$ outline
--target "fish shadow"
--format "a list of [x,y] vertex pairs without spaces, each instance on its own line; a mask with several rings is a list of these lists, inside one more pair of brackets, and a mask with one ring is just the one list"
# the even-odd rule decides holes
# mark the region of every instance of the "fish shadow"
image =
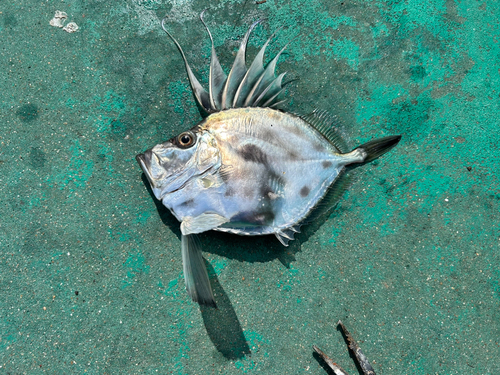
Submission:
[[[239,320],[228,296],[219,282],[217,278],[215,270],[209,262],[205,260],[206,265],[215,299],[218,307],[216,309],[208,306],[200,306],[201,313],[208,336],[217,350],[228,360],[236,360],[252,353],[246,340]],[[153,193],[149,183],[144,173],[142,179],[146,187],[154,202],[159,215],[164,225],[168,226],[177,237],[181,240],[181,234],[179,222],[162,203],[161,201],[157,200]]]
[[[287,269],[295,259],[295,254],[301,251],[301,243],[305,242],[320,228],[327,216],[321,215],[317,219],[307,224],[301,233],[295,235],[296,240],[290,242],[288,247],[283,246],[273,235],[255,236],[240,236],[227,233],[212,231],[199,234],[199,238],[203,246],[204,251],[235,260],[252,263],[257,262],[261,263],[268,262],[278,259]],[[231,360],[240,359],[247,355],[252,354],[244,335],[243,330],[229,298],[220,284],[215,271],[211,264],[205,260],[215,298],[218,308],[215,309],[207,306],[199,306],[208,336],[218,351],[227,359]],[[142,179],[156,207],[158,213],[164,225],[168,226],[181,241],[180,223],[162,203],[154,195],[146,176],[142,173]],[[332,207],[326,211],[331,212]]]
[[206,306],[200,306],[201,313],[208,336],[216,348],[226,359],[233,360],[240,359],[247,355],[252,354],[243,332],[241,325],[234,309],[228,297],[223,288],[217,279],[215,271],[208,261],[205,261],[211,282],[211,285],[218,308],[214,308]]

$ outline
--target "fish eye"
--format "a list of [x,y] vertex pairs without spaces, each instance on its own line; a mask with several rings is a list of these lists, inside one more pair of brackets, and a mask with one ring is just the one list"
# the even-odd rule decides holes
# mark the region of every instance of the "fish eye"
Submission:
[[185,132],[180,134],[177,138],[177,143],[179,147],[183,148],[187,148],[193,145],[194,145],[196,139],[194,134],[191,132]]

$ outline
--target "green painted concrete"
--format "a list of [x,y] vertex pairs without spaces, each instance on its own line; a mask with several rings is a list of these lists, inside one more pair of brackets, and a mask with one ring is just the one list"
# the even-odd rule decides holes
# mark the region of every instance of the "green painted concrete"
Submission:
[[[342,318],[380,374],[484,374],[500,372],[500,198],[499,169],[500,6],[494,1],[456,0],[286,1],[233,1],[127,0],[123,2],[22,0],[0,6],[0,64],[2,68],[0,118],[0,374],[104,374],[325,374],[325,370],[312,354],[315,343],[351,373],[357,373],[335,322]],[[252,20],[267,18],[250,40],[249,55],[279,26],[284,26],[268,50],[275,54],[287,41],[292,41],[278,68],[297,80],[289,86],[290,109],[303,114],[320,107],[338,116],[352,145],[390,134],[403,134],[401,145],[377,161],[356,169],[355,182],[328,219],[311,224],[287,250],[271,237],[249,238],[213,233],[204,234],[202,240],[219,310],[199,309],[184,292],[178,222],[150,196],[133,156],[200,121],[177,49],[159,27],[159,20],[167,15],[170,29],[184,47],[187,57],[206,82],[210,43],[196,15],[209,6],[207,16],[222,63],[229,67],[239,40]],[[57,9],[65,12],[81,29],[71,35],[48,24]]]

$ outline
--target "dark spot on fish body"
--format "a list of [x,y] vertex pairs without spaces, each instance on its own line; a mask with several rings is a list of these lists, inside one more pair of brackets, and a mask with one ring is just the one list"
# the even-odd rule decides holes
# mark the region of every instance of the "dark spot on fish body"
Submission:
[[225,197],[230,197],[234,196],[235,192],[234,189],[230,188],[227,188],[224,194]]
[[313,146],[315,150],[319,152],[323,152],[325,151],[325,147],[320,143],[314,143]]
[[300,137],[303,137],[304,135],[303,131],[297,126],[293,126],[289,128],[290,133],[294,134]]
[[16,115],[20,118],[21,121],[26,123],[35,120],[38,116],[38,107],[35,105],[30,103],[22,106],[16,111]]
[[254,188],[249,186],[245,186],[242,190],[242,194],[245,199],[252,199],[254,198],[255,190]]
[[266,165],[268,163],[267,160],[267,156],[264,151],[257,146],[251,144],[247,144],[243,146],[238,150],[239,155],[246,161],[249,161],[258,163]]
[[294,151],[288,151],[288,158],[289,156],[290,160],[295,161],[299,160],[299,154]]
[[301,188],[300,193],[301,197],[305,197],[304,198],[308,196],[310,192],[310,188],[307,186],[305,186]]
[[332,162],[328,161],[323,161],[322,164],[323,168],[326,169],[330,168],[332,166]]
[[261,130],[262,138],[271,143],[276,139],[276,134],[270,129],[263,129]]
[[231,218],[230,222],[234,223],[238,223],[245,226],[264,226],[268,225],[272,223],[275,217],[275,213],[270,209],[265,209],[252,212],[244,212],[234,216]]

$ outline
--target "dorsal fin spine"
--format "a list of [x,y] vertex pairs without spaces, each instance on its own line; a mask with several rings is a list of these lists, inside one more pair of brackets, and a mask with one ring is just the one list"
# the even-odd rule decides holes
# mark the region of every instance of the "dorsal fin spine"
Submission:
[[262,107],[266,107],[272,104],[273,100],[277,98],[280,93],[284,90],[281,86],[281,84],[282,80],[286,73],[287,72],[280,74],[276,79],[272,81],[260,97],[256,100],[256,104],[258,104],[260,100],[264,99],[265,97],[266,99],[269,94],[269,99],[267,99],[267,101],[262,104]]
[[275,107],[284,101],[277,101],[277,98],[282,91],[282,82],[283,74],[275,77],[275,70],[279,57],[288,45],[284,46],[274,58],[264,67],[263,62],[265,51],[276,33],[273,33],[261,48],[247,71],[245,55],[250,35],[253,30],[262,20],[258,20],[251,25],[242,40],[233,63],[230,73],[226,76],[220,64],[215,50],[213,37],[203,18],[206,10],[200,14],[200,19],[208,33],[211,43],[211,57],[209,75],[209,88],[207,92],[199,82],[188,63],[185,55],[179,43],[165,27],[166,18],[162,20],[162,28],[172,40],[180,52],[185,65],[188,77],[194,97],[201,110],[209,114],[231,108],[251,107]]
[[288,42],[278,53],[268,64],[265,69],[259,82],[255,89],[256,93],[260,92],[258,98],[254,100],[252,106],[258,106],[258,104],[265,96],[264,92],[268,92],[267,91],[272,82],[276,80],[275,74],[275,70],[278,60],[280,56],[287,47]]
[[245,107],[250,106],[248,105],[254,106],[254,102],[252,102],[253,97],[264,76],[264,72],[256,81],[253,86],[249,93],[250,94],[248,94],[243,106]]
[[257,24],[261,22],[261,19],[252,24],[247,32],[244,37],[241,43],[232,67],[225,84],[222,94],[222,109],[231,108],[232,100],[236,91],[238,84],[244,76],[246,72],[245,56],[247,44],[251,33]]
[[[265,71],[263,63],[264,54],[267,47],[276,34],[281,27],[273,33],[267,40],[261,48],[258,53],[255,57],[250,67],[246,73],[239,86],[234,99],[233,104],[233,108],[239,107],[243,106],[244,107],[249,105],[251,97],[256,89],[255,83],[261,81],[262,75]],[[243,99],[245,101],[242,103]],[[245,94],[245,90],[247,91]]]
[[[250,75],[256,71],[259,73],[254,75],[258,78],[262,73],[264,71],[263,66],[263,55],[268,44],[270,39],[267,41],[254,59],[250,67],[241,81],[236,92],[233,102],[233,107],[237,107],[240,96],[242,93],[243,88],[247,87],[253,84],[253,82],[249,81]],[[255,78],[252,80],[254,81],[257,79]]]
[[221,109],[221,101],[220,96],[221,90],[225,83],[227,77],[222,69],[215,51],[213,38],[211,33],[203,18],[204,13],[208,9],[204,9],[200,15],[200,19],[205,27],[211,41],[211,58],[209,76],[209,92],[212,109],[216,110]]

